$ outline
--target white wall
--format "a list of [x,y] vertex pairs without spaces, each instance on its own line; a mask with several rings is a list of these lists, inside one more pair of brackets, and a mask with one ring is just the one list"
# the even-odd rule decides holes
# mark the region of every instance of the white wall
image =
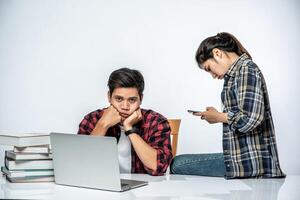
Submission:
[[[226,30],[236,35],[252,55],[255,61],[264,73],[268,85],[276,131],[279,152],[283,170],[289,174],[300,174],[300,138],[297,124],[300,111],[298,48],[300,43],[299,8],[300,3],[296,0],[275,1],[231,0],[224,1],[212,0],[188,0],[115,1],[77,1],[0,0],[0,132],[48,132],[52,131],[75,132],[83,116],[90,111],[107,106],[106,94],[107,90],[106,84],[109,74],[117,68],[126,66],[138,69],[144,74],[146,82],[144,108],[152,108],[170,118],[182,118],[179,142],[178,153],[221,152],[221,125],[210,125],[186,113],[187,109],[203,109],[207,106],[215,106],[220,109],[221,102],[220,97],[223,81],[214,80],[206,73],[198,69],[194,59],[195,52],[200,42],[207,37]],[[5,146],[1,147],[1,163]]]

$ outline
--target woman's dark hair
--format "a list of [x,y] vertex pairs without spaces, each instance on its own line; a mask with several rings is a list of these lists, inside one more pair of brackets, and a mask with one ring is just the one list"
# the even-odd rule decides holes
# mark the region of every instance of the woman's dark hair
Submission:
[[144,87],[144,79],[142,74],[137,70],[126,68],[121,68],[119,69],[114,71],[110,74],[108,82],[109,91],[111,96],[115,88],[135,88],[139,91],[138,92],[141,99],[143,93]]
[[232,34],[224,32],[220,33],[217,34],[217,35],[209,37],[202,41],[196,53],[195,57],[198,64],[201,69],[201,64],[202,64],[207,60],[211,58],[213,58],[213,51],[211,51],[215,48],[228,52],[233,52],[240,56],[245,53],[247,54],[250,59],[252,59],[252,58],[248,52],[241,44]]

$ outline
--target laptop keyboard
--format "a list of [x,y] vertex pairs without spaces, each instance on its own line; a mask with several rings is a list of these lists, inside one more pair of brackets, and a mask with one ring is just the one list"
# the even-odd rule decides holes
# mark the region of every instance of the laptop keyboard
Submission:
[[125,187],[126,186],[130,184],[122,183],[121,182],[121,187]]

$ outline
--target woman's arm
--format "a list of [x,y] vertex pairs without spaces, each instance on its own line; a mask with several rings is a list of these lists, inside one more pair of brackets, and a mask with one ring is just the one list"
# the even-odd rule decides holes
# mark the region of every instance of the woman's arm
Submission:
[[264,96],[262,86],[262,78],[260,72],[256,66],[243,66],[240,71],[240,75],[237,79],[237,96],[238,108],[233,110],[228,110],[228,122],[229,126],[232,131],[238,130],[240,132],[246,133],[251,131],[257,127],[261,123],[264,118]]

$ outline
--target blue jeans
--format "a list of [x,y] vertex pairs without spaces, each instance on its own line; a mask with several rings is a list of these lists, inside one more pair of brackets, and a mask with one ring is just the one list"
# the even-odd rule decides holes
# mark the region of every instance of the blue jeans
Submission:
[[173,174],[192,175],[209,176],[220,177],[224,177],[225,173],[225,166],[224,162],[223,153],[211,153],[209,154],[185,154],[176,156],[173,160],[170,167],[170,172]]

